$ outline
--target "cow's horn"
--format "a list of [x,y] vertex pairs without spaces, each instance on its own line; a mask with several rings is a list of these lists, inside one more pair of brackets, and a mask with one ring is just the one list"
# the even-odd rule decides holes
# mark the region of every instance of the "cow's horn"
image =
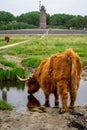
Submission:
[[20,77],[16,74],[16,77],[21,81],[27,81],[28,79],[29,78],[24,78],[24,79]]

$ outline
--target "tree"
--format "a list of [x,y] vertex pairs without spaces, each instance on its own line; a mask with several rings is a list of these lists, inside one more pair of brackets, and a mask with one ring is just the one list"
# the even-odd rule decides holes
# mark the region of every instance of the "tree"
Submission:
[[[85,23],[85,27],[86,27],[86,18],[84,18],[84,20],[83,20],[83,17],[79,15],[78,16],[70,15],[69,14],[54,14],[54,15],[50,16],[50,22],[49,23],[51,26],[60,26],[65,28],[75,27],[75,28],[83,28],[84,27],[84,23]],[[83,21],[84,21],[84,22]]]
[[[12,29],[29,28],[35,28],[39,27],[40,19],[40,12],[36,11],[29,12],[16,17],[12,14],[8,12],[2,11],[0,11],[0,30]],[[54,26],[58,28],[68,28],[72,27],[76,28],[80,29],[78,28],[83,28],[83,27],[87,28],[87,16],[81,17],[83,16],[78,15],[78,16],[66,14],[55,14],[50,16],[49,14],[46,14],[46,22],[49,27],[52,26],[50,27],[54,27]]]
[[55,14],[50,17],[50,22],[48,23],[52,26],[54,26],[58,25],[57,20],[58,22],[57,18],[58,20],[58,14]]
[[17,18],[17,22],[23,22],[29,24],[36,25],[34,26],[39,26],[39,21],[40,13],[36,11],[32,12],[30,12],[23,14],[19,16],[17,16],[16,20]]
[[83,20],[83,24],[86,29],[87,27],[87,16],[84,16]]
[[8,24],[10,22],[15,21],[15,16],[12,14],[8,12],[2,11],[0,11],[0,24]]
[[74,16],[69,20],[69,24],[71,27],[75,27],[80,28],[84,26],[83,23],[83,17],[79,15],[78,16]]
[[57,26],[66,26],[68,21],[71,17],[70,15],[62,14],[55,14],[51,16],[50,19],[50,25]]
[[46,22],[48,26],[50,21],[50,16],[47,12],[46,17]]

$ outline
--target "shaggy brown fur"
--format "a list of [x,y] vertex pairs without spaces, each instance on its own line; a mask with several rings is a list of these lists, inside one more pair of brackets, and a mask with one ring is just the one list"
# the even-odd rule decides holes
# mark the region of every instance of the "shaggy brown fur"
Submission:
[[4,38],[6,42],[9,42],[10,38],[9,36],[5,36],[5,38]]
[[40,89],[41,87],[44,92],[46,100],[46,105],[49,104],[49,95],[52,93],[54,93],[55,97],[55,105],[57,105],[59,101],[58,102],[58,97],[60,94],[62,104],[62,108],[61,108],[60,112],[63,113],[67,111],[67,106],[68,94],[69,91],[70,95],[70,108],[73,109],[77,94],[77,91],[79,87],[79,83],[81,78],[82,68],[82,63],[80,57],[71,49],[67,49],[66,51],[62,53],[58,53],[53,55],[49,58],[43,60],[39,66],[35,71],[33,75],[30,77],[29,78],[27,82],[28,86],[28,93],[33,93],[37,91],[38,91],[39,87]]

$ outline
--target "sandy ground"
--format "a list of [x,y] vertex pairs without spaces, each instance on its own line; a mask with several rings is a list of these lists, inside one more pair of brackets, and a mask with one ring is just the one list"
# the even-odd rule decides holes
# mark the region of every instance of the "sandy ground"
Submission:
[[0,111],[0,130],[87,130],[87,106],[78,106],[72,111],[70,111],[64,114],[60,114],[58,113],[59,109],[57,108],[48,108],[41,106],[43,107],[36,108],[32,110],[34,111],[29,111],[22,113],[18,113],[14,111]]

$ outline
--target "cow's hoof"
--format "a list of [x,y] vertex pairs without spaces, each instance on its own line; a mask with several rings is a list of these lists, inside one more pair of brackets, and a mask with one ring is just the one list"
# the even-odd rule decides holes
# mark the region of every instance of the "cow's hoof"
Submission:
[[50,107],[49,103],[45,103],[44,106],[46,107]]
[[69,106],[69,110],[70,109],[74,110],[74,106]]
[[59,110],[59,114],[63,114],[67,111],[61,109]]

